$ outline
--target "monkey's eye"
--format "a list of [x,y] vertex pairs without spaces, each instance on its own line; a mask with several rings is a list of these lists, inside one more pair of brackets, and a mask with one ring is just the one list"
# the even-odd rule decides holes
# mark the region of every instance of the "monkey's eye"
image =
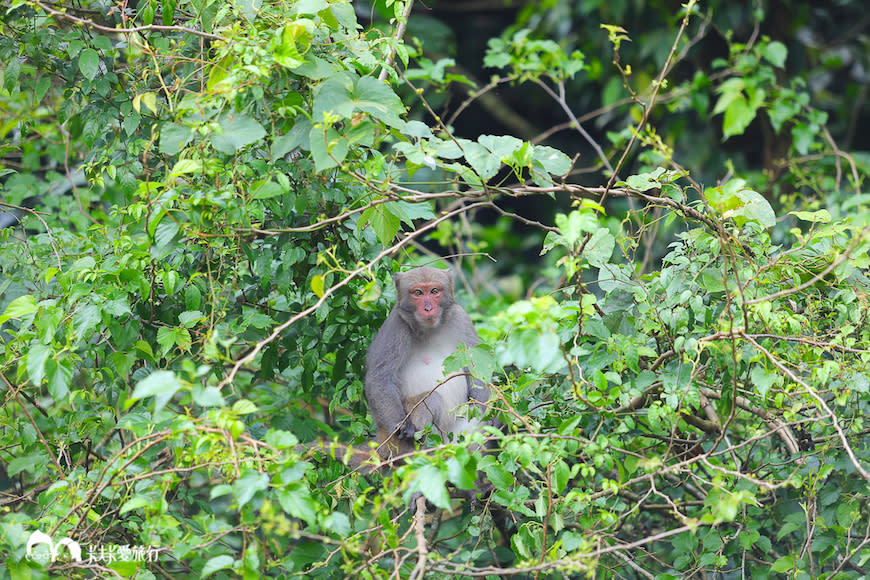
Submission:
[[411,291],[413,295],[418,297],[423,295],[423,291],[419,289],[415,289]]
[[431,294],[436,295],[440,293],[440,288],[434,287],[433,287],[430,292]]

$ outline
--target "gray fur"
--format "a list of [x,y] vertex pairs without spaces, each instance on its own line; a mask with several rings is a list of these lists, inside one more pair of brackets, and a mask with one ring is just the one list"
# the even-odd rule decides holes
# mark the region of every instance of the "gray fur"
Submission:
[[[431,268],[418,268],[395,276],[397,303],[376,335],[368,351],[365,393],[370,412],[379,428],[379,441],[397,440],[399,452],[410,450],[415,432],[431,424],[445,435],[449,432],[468,429],[469,421],[457,419],[452,413],[454,406],[473,400],[484,402],[489,399],[489,388],[482,383],[472,384],[468,377],[455,378],[442,384],[433,392],[429,392],[440,382],[437,377],[444,356],[454,351],[460,342],[469,347],[479,344],[480,340],[468,315],[453,299],[453,275],[447,271]],[[439,283],[443,290],[439,304],[442,313],[435,323],[426,326],[417,319],[415,304],[408,293],[411,286],[420,283]]]

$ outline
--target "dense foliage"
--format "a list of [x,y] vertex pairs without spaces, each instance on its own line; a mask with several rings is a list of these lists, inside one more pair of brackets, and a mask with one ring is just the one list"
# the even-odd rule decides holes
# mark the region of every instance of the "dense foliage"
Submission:
[[[870,158],[858,139],[860,70],[841,67],[869,59],[857,32],[828,51],[802,8],[788,22],[800,43],[762,33],[785,16],[762,2],[656,3],[541,0],[524,4],[478,55],[489,82],[455,65],[445,24],[408,0],[381,0],[373,6],[342,0],[139,0],[135,2],[12,0],[0,16],[0,387],[3,393],[0,438],[0,576],[14,578],[117,576],[143,578],[689,577],[860,578],[870,573],[870,277],[870,196],[862,192]],[[438,263],[443,255],[457,268],[459,293],[486,343],[449,362],[492,384],[488,414],[503,425],[452,443],[429,434],[424,449],[395,471],[362,475],[344,466],[345,444],[364,447],[374,431],[361,392],[365,349],[395,298],[390,279],[401,265]],[[482,472],[493,493],[469,503],[452,491],[472,488]],[[504,122],[503,129],[470,134],[482,109]],[[59,554],[27,545],[36,532],[47,534]],[[407,509],[415,491],[428,499],[428,514]],[[81,545],[81,562],[69,557],[61,537]],[[517,97],[533,104],[525,121],[515,116]],[[861,2],[840,2],[843,14],[861,13]],[[553,122],[530,136],[543,110]]]

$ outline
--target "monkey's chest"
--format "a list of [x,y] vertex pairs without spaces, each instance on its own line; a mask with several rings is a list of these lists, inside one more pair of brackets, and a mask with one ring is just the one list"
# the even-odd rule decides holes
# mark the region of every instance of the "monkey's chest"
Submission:
[[411,397],[428,393],[437,387],[436,392],[440,394],[448,411],[468,401],[467,377],[459,376],[444,382],[443,361],[456,350],[456,343],[452,342],[435,342],[424,349],[416,350],[409,359],[402,372],[403,392],[404,397]]

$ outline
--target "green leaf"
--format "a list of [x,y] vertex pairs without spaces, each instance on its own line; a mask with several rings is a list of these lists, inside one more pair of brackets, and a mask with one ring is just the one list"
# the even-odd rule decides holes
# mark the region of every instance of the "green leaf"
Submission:
[[282,195],[285,191],[279,184],[272,180],[267,180],[256,187],[252,196],[253,199],[268,199]]
[[484,466],[484,471],[491,482],[498,490],[505,490],[510,488],[514,483],[514,476],[500,464],[494,463]]
[[373,77],[360,78],[350,73],[346,73],[328,78],[316,91],[311,118],[317,123],[322,122],[326,113],[331,113],[350,120],[356,112],[365,112],[391,126],[401,129],[405,124],[400,117],[405,111],[403,103],[389,86]]
[[444,509],[448,509],[450,504],[450,500],[446,485],[447,478],[445,473],[435,465],[428,464],[422,467],[418,470],[405,495],[406,502],[416,492],[422,493],[428,501],[438,508]]
[[312,290],[318,298],[322,298],[325,290],[325,278],[321,275],[314,275],[311,280],[311,286]]
[[36,312],[38,308],[35,297],[30,295],[23,295],[13,300],[7,307],[2,316],[0,316],[0,324],[2,324],[8,320],[14,318],[19,319],[29,314]]
[[743,95],[737,95],[731,102],[725,110],[723,125],[723,141],[732,136],[742,134],[751,122],[755,119],[756,113],[756,109],[752,107]]
[[200,572],[200,577],[205,578],[219,570],[232,567],[235,561],[234,558],[228,555],[221,555],[209,559],[204,565]]
[[[523,146],[523,141],[513,136],[505,136],[483,135],[478,138],[478,142],[489,150],[498,159],[503,161],[510,157],[514,152],[519,150]],[[540,148],[545,150],[545,147]]]
[[177,155],[190,141],[194,134],[193,130],[189,127],[171,122],[161,124],[160,131],[159,149],[161,153],[172,156]]
[[196,309],[192,311],[188,311],[182,312],[179,316],[179,323],[186,328],[190,328],[196,325],[200,321],[204,319],[204,314]]
[[485,147],[477,143],[466,140],[460,140],[465,154],[465,158],[480,178],[484,182],[495,176],[501,165],[501,161],[499,157],[493,154]]
[[533,148],[533,160],[539,162],[545,171],[554,176],[561,176],[566,174],[570,171],[572,164],[570,157],[558,150],[551,147],[538,145]]
[[138,382],[133,393],[128,400],[128,406],[141,399],[150,397],[154,397],[155,401],[155,413],[159,412],[178,390],[183,386],[176,376],[174,372],[165,370],[156,370],[150,374],[144,379]]
[[194,385],[192,389],[192,396],[195,403],[203,407],[215,407],[224,406],[226,402],[220,391],[215,387],[212,386],[202,387],[198,385]]
[[755,222],[765,228],[769,228],[776,225],[776,216],[771,206],[767,200],[757,192],[747,189],[742,189],[736,193],[737,197],[741,199],[743,203],[742,207],[736,209],[725,213],[723,217],[739,216]]
[[92,80],[96,77],[99,71],[100,60],[97,51],[91,48],[86,48],[80,53],[78,62],[80,71],[87,79]]
[[306,14],[309,15],[315,15],[322,11],[330,7],[326,0],[296,0],[290,8],[288,12],[292,15]]
[[236,0],[236,3],[240,6],[242,14],[249,22],[253,22],[262,6],[263,0]]
[[456,456],[447,460],[447,477],[450,482],[460,489],[474,489],[476,484],[476,469],[473,461],[468,461],[460,462]]
[[31,382],[35,386],[40,386],[45,375],[45,364],[47,359],[53,352],[52,348],[37,342],[31,344],[26,356],[26,369]]
[[832,216],[828,210],[823,209],[816,211],[792,211],[788,213],[801,220],[816,223],[830,223],[832,220]]
[[201,172],[202,168],[202,162],[195,159],[181,159],[175,163],[170,172],[167,178],[167,182],[172,182],[178,177],[182,175]]
[[303,55],[309,50],[311,43],[311,37],[306,28],[302,23],[296,22],[284,26],[278,31],[276,39],[272,43],[273,56],[276,62],[289,69],[293,69],[301,65],[305,62]]
[[20,73],[21,64],[17,55],[17,54],[4,63],[6,68],[3,71],[3,85],[5,89],[11,93],[14,93],[17,86]]
[[247,504],[254,496],[259,491],[263,491],[269,488],[269,476],[264,473],[258,473],[251,470],[233,483],[233,491],[239,507],[240,508]]
[[257,411],[256,405],[251,401],[247,399],[240,399],[234,403],[232,408],[233,412],[240,415],[244,415],[253,413]]
[[661,189],[662,184],[659,180],[667,171],[663,168],[658,168],[651,172],[629,176],[625,182],[628,187],[637,191],[644,192],[653,189]]
[[551,472],[554,486],[557,494],[562,495],[570,479],[571,471],[568,465],[563,461],[558,461],[553,464]]
[[64,401],[68,394],[73,375],[73,370],[71,362],[66,359],[58,361],[50,358],[46,363],[45,368],[48,381],[48,390],[53,399],[57,402]]
[[283,510],[290,515],[303,520],[310,525],[316,524],[316,513],[313,507],[313,502],[309,490],[297,482],[287,485],[283,490],[277,490],[278,500]]
[[265,138],[266,132],[262,125],[254,119],[243,114],[225,114],[218,122],[222,130],[222,134],[213,134],[210,138],[212,144],[216,150],[229,155],[233,154],[245,147]]
[[315,168],[317,172],[322,172],[337,166],[344,161],[350,149],[350,142],[331,127],[324,130],[323,127],[313,126],[310,131],[308,144],[309,144],[315,163]]
[[787,47],[781,42],[777,41],[773,41],[766,44],[761,45],[761,53],[764,58],[779,68],[784,68],[788,52]]
[[161,19],[164,26],[169,26],[173,25],[174,21],[174,15],[176,7],[176,0],[161,0]]
[[[51,78],[46,76],[39,78],[36,84],[34,91],[35,103],[39,104],[42,101],[51,85]],[[8,66],[7,68],[7,74],[8,72]]]
[[370,207],[363,212],[357,224],[359,231],[364,227],[366,223],[370,223],[381,243],[385,245],[390,244],[397,233],[401,224],[400,218],[391,212],[386,206],[388,204],[381,204]]
[[816,135],[818,134],[819,128],[815,125],[802,122],[797,122],[792,129],[792,136],[795,149],[802,155],[807,155],[814,142]]
[[599,267],[609,262],[615,246],[615,239],[608,229],[604,228],[598,228],[586,244],[584,245],[583,256],[592,266]]
[[153,499],[140,495],[136,495],[124,503],[119,510],[119,515],[123,515],[128,512],[143,507],[148,506],[153,504]]

